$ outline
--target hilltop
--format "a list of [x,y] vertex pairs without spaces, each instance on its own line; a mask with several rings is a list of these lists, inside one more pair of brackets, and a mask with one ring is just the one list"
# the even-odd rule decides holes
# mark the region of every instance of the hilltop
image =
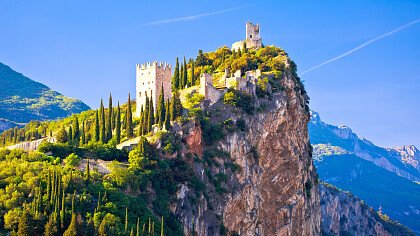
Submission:
[[[49,120],[66,117],[72,114],[81,112],[89,109],[89,107],[80,100],[69,98],[51,89],[45,85],[30,79],[22,74],[15,71],[5,64],[0,63],[0,83],[3,87],[0,91],[0,118],[5,119],[13,123],[27,123],[32,120]],[[0,120],[0,132],[4,130],[1,126],[1,123],[6,124],[7,121],[4,122]]]

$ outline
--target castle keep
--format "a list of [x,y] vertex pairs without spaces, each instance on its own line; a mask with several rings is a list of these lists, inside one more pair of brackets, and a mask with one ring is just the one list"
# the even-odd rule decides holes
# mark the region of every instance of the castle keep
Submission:
[[262,47],[262,39],[260,36],[260,27],[258,23],[255,25],[248,21],[246,24],[246,35],[245,40],[239,41],[232,44],[232,48],[231,49],[236,51],[244,49],[243,48],[245,42],[247,48],[251,48],[256,49]]
[[140,113],[142,106],[144,110],[146,99],[146,95],[148,98],[152,97],[155,111],[157,110],[157,102],[163,86],[165,100],[172,97],[171,96],[172,91],[171,86],[171,65],[162,62],[158,62],[154,61],[154,62],[142,64],[137,64],[136,67],[136,116],[140,116]]

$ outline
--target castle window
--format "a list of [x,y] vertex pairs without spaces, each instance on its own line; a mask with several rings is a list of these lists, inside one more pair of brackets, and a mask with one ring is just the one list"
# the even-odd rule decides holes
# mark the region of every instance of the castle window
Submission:
[[250,38],[252,38],[252,35],[250,35]]
[[141,92],[139,92],[139,97],[141,97]]

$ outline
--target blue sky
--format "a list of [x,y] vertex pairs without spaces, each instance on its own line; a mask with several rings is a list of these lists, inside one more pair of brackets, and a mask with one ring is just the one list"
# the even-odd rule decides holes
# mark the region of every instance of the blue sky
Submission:
[[[174,2],[130,1],[81,1],[0,1],[0,61],[31,78],[41,82],[68,96],[79,98],[92,107],[98,107],[100,98],[106,98],[110,92],[120,101],[126,101],[128,92],[134,93],[135,77],[135,64],[152,60],[166,61],[173,64],[176,56],[194,57],[199,49],[210,51],[222,45],[228,45],[244,37],[244,27],[247,20],[260,23],[263,42],[268,45],[274,44],[286,50],[296,63],[301,72],[348,51],[365,42],[412,21],[420,18],[420,1],[321,1],[268,1],[179,1]],[[420,147],[420,83],[419,79],[420,65],[420,22],[369,45],[353,54],[309,72],[302,76],[311,99],[311,108],[319,112],[324,121],[334,124],[346,124],[359,134],[382,146],[392,146],[406,144],[414,144]],[[203,16],[161,23],[165,20],[198,15]]]

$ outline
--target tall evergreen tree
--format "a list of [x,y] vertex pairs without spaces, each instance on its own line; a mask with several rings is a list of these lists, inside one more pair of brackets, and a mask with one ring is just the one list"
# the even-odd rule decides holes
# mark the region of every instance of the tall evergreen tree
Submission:
[[132,116],[131,103],[130,92],[128,96],[128,101],[126,113],[126,127],[127,137],[132,138],[134,136],[133,129]]
[[164,236],[164,218],[162,215],[161,220],[161,236]]
[[69,145],[73,145],[74,141],[73,143],[74,139],[73,141],[73,133],[72,126],[69,127],[69,133],[68,131],[69,136],[69,140],[68,141]]
[[170,106],[170,102],[169,97],[166,103],[166,108],[165,117],[164,126],[165,130],[169,131],[171,123],[170,125],[170,110],[169,112],[170,108],[169,110]]
[[118,145],[121,141],[121,121],[120,106],[118,101],[117,111],[116,122],[116,141]]
[[180,77],[179,70],[179,61],[177,56],[176,61],[176,63],[174,71],[174,76],[172,78],[172,90],[175,91],[179,88]]
[[142,105],[140,112],[140,119],[139,123],[138,136],[140,136],[144,134],[143,131],[144,133],[143,126],[143,107]]
[[101,119],[100,126],[101,124],[100,133],[100,139],[102,143],[106,143],[106,131],[105,116],[105,112],[102,98],[101,100],[100,109],[100,121]]
[[125,233],[127,233],[128,227],[128,209],[126,206],[125,217],[125,224],[124,225]]
[[112,100],[112,96],[110,93],[109,100],[108,109],[108,113],[106,129],[106,142],[108,142],[112,137],[112,119],[113,115]]
[[146,134],[150,131],[148,127],[149,116],[150,106],[150,102],[148,96],[146,95],[145,109],[143,115],[143,124],[144,134]]
[[187,72],[188,72],[186,60],[185,55],[184,58],[184,64],[183,79],[183,87],[180,89],[185,89],[183,88],[188,87],[188,79]]
[[78,234],[79,229],[77,221],[76,215],[74,212],[72,215],[71,222],[67,229],[63,234],[63,236],[77,236]]
[[29,211],[25,208],[21,217],[20,218],[18,225],[18,236],[28,236],[33,235],[33,220],[32,215],[28,212]]
[[140,222],[138,217],[137,219],[136,230],[136,236],[140,236],[140,224],[139,226]]
[[95,142],[99,142],[100,138],[99,123],[99,119],[98,110],[96,110],[95,117]]
[[157,121],[156,123],[158,123],[160,129],[161,127],[162,129],[162,125],[165,119],[165,106],[164,89],[162,84],[161,92],[159,96],[159,98],[157,106],[157,111],[156,115]]
[[154,98],[150,97],[149,107],[149,111],[148,113],[149,117],[148,118],[148,130],[149,132],[152,131],[152,127],[154,123],[154,106],[153,99]]
[[195,63],[193,59],[191,62],[191,86],[194,86],[196,82],[195,81]]
[[53,236],[57,235],[58,231],[57,216],[56,218],[55,213],[53,213],[49,216],[47,224],[45,225],[44,236]]
[[181,115],[182,111],[182,105],[179,97],[179,93],[178,92],[174,92],[172,98],[170,105],[170,111],[171,119],[172,121],[179,117]]
[[82,138],[81,142],[82,144],[86,144],[86,133],[85,129],[86,130],[85,126],[85,122],[83,119],[82,124]]
[[80,130],[78,117],[76,116],[75,115],[74,121],[73,138],[73,145],[78,146],[79,146],[81,133]]
[[181,63],[180,76],[179,82],[179,86],[178,89],[183,89],[185,87],[183,78],[184,72],[184,65],[185,64]]

